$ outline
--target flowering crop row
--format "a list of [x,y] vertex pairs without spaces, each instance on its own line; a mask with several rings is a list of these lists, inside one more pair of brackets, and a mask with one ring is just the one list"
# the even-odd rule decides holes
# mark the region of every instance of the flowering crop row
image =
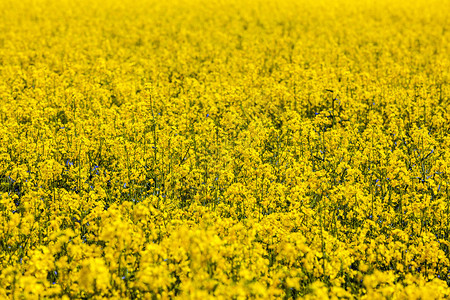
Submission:
[[82,298],[152,299],[345,298],[437,299],[449,296],[450,272],[450,83],[450,18],[447,0],[375,1],[336,0],[238,0],[137,0],[133,1],[0,0],[0,241],[0,297],[13,299]]

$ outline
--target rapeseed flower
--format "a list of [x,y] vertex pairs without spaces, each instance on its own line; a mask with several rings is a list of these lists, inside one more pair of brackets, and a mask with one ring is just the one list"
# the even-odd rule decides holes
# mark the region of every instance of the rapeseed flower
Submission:
[[15,298],[220,299],[274,298],[349,299],[439,299],[449,296],[449,167],[449,51],[448,13],[443,0],[357,2],[353,0],[293,1],[177,1],[138,0],[128,4],[118,0],[92,1],[0,1],[0,192],[0,298]]

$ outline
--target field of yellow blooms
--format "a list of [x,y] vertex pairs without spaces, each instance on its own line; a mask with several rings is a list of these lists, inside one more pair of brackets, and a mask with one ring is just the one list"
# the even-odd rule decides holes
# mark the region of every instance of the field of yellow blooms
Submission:
[[446,0],[313,0],[78,0],[0,0],[0,298],[11,299],[277,299],[439,299],[450,296],[450,2]]

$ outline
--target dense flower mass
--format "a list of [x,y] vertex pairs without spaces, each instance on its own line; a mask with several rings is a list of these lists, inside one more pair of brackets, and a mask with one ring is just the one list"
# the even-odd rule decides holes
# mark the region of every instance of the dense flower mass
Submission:
[[375,1],[337,0],[167,0],[79,0],[1,0],[0,12],[0,298],[13,299],[81,298],[152,299],[271,299],[275,298],[338,299],[437,299],[450,296],[450,75],[450,13],[448,0]]

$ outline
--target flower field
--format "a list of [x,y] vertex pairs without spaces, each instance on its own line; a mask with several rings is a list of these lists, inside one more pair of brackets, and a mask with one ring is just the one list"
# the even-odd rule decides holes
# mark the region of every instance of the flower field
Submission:
[[449,0],[374,1],[364,0],[167,0],[92,0],[1,0],[0,12],[0,299],[362,299],[441,299],[450,296],[450,11]]

